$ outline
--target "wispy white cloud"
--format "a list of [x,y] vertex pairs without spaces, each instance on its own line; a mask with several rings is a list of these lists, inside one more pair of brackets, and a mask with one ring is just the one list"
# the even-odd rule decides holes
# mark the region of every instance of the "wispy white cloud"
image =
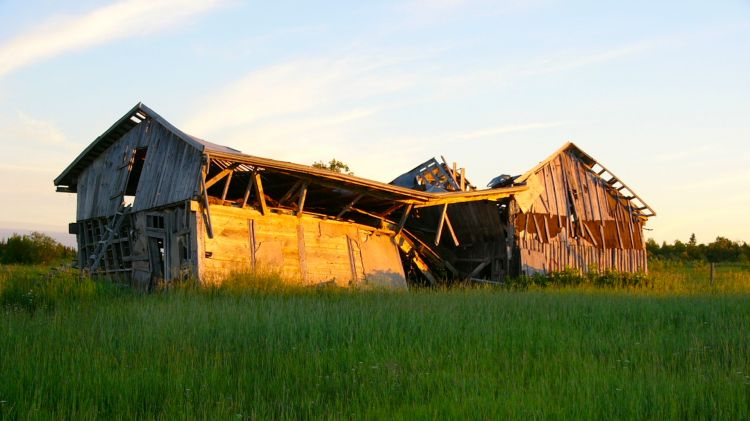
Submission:
[[22,67],[68,52],[75,51],[117,40],[161,31],[218,6],[224,0],[205,0],[193,1],[171,0],[123,0],[94,10],[81,16],[60,16],[52,18],[41,25],[0,44],[0,78]]
[[61,129],[52,121],[41,120],[33,117],[21,111],[17,111],[15,118],[8,120],[0,121],[0,130],[6,140],[28,144],[41,144],[54,146],[71,147],[77,146],[71,144]]
[[477,130],[472,130],[464,132],[455,133],[449,136],[455,140],[470,140],[501,135],[510,133],[541,129],[552,128],[563,126],[565,122],[535,122],[531,123],[514,125],[507,125],[485,128]]
[[562,72],[593,65],[634,56],[662,46],[664,42],[660,40],[648,40],[634,43],[599,51],[589,52],[565,52],[543,59],[531,64],[527,69],[521,72],[522,75],[537,75]]
[[[188,131],[199,134],[208,135],[229,129],[247,128],[278,119],[293,117],[293,119],[284,121],[283,125],[294,125],[293,121],[310,117],[328,119],[331,115],[346,116],[345,120],[364,115],[361,104],[368,103],[370,111],[381,97],[405,89],[418,77],[392,68],[395,60],[366,56],[351,56],[343,58],[321,56],[317,58],[302,58],[256,70],[227,85],[201,102],[201,106],[188,120],[185,126]],[[289,131],[289,127],[282,128],[284,132]]]

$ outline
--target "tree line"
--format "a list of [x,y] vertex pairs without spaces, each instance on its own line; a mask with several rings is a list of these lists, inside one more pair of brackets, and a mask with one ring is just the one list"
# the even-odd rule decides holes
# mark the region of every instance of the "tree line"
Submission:
[[745,263],[750,262],[750,244],[744,242],[732,241],[724,237],[718,236],[714,242],[706,244],[698,244],[694,233],[686,243],[676,239],[671,245],[663,241],[661,245],[652,239],[648,239],[646,246],[650,258],[666,260],[685,261],[722,262],[726,262]]
[[63,245],[48,235],[38,232],[34,232],[27,235],[21,235],[15,234],[4,240],[0,240],[0,263],[5,264],[44,264],[57,262],[63,260],[73,259],[76,254],[75,249]]

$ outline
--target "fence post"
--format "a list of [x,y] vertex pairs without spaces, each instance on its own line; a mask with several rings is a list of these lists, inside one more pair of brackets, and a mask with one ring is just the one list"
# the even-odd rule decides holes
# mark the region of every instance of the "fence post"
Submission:
[[710,264],[710,286],[712,287],[714,286],[715,276],[715,264],[716,263],[712,262]]

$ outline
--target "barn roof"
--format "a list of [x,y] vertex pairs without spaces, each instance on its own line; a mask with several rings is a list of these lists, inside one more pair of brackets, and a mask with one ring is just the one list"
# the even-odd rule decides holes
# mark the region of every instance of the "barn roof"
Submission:
[[516,184],[524,183],[528,178],[561,154],[567,152],[572,154],[582,162],[588,169],[606,182],[611,193],[619,200],[624,200],[634,203],[633,212],[639,216],[646,218],[656,216],[656,212],[628,186],[612,172],[586,152],[572,142],[568,142],[533,168],[522,175],[515,180]]
[[203,140],[183,132],[142,103],[139,103],[92,142],[54,181],[55,186],[63,186],[59,191],[73,191],[78,175],[113,144],[139,123],[149,118],[156,121],[181,139],[212,159],[229,161],[239,164],[268,169],[302,178],[311,178],[328,185],[357,190],[367,189],[374,195],[385,198],[408,202],[421,206],[432,206],[440,204],[482,200],[496,200],[526,189],[526,186],[519,186],[464,192],[455,192],[437,193],[423,192],[354,176],[294,163],[247,155],[236,149]]

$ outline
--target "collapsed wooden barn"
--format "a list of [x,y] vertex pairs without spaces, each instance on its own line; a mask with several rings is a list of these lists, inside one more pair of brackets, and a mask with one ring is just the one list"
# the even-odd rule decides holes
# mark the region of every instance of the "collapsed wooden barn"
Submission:
[[491,182],[488,189],[478,190],[467,180],[465,170],[431,159],[387,184],[318,168],[253,156],[185,134],[143,104],[138,104],[86,148],[54,181],[58,191],[77,194],[77,219],[69,228],[78,238],[78,266],[91,274],[131,283],[144,290],[163,280],[196,279],[204,283],[219,282],[232,272],[274,272],[291,281],[306,284],[334,283],[341,286],[362,285],[405,287],[408,281],[434,284],[442,281],[463,280],[502,282],[509,277],[558,271],[569,267],[584,270],[647,271],[643,225],[654,212],[618,178],[573,144],[568,144],[521,177],[501,176]]
[[432,282],[436,282],[434,271],[444,267],[443,259],[405,227],[413,211],[450,204],[500,200],[527,188],[519,186],[468,192],[424,192],[306,166],[248,155],[185,134],[144,105],[138,104],[91,144],[54,181],[58,191],[77,194],[77,221],[70,226],[78,241],[78,266],[95,276],[103,276],[147,288],[162,280],[194,278],[204,282],[218,282],[232,271],[275,271],[287,278],[306,284],[332,282],[343,286],[360,284],[405,287],[408,270],[415,270]]
[[[434,252],[443,259],[443,265],[451,269],[455,277],[483,282],[501,282],[508,277],[556,272],[571,268],[586,272],[595,271],[647,272],[648,268],[643,228],[646,221],[656,213],[636,194],[609,170],[572,143],[567,144],[525,174],[515,177],[505,175],[495,178],[488,186],[492,188],[527,188],[495,202],[481,201],[457,203],[449,206],[424,208],[418,218],[410,218],[406,226],[410,232],[422,241],[434,245]],[[432,159],[395,179],[392,183],[409,188],[434,192],[473,190],[473,186],[466,180],[464,171]],[[442,240],[444,225],[451,232],[448,241]]]

